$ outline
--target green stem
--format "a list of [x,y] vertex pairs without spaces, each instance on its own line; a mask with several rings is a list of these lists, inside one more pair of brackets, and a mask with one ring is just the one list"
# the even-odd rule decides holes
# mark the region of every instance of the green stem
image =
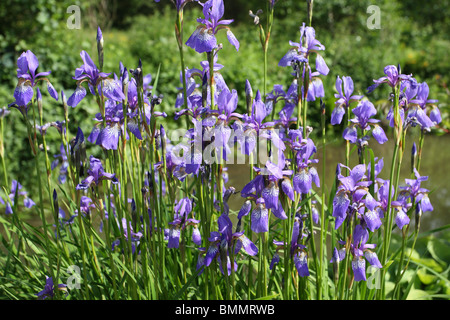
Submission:
[[[263,84],[264,100],[265,102],[267,91],[267,79],[268,63],[267,65],[268,59],[268,54],[269,42],[271,34],[271,29],[272,29],[274,12],[273,7],[269,6],[269,1],[266,1],[266,12],[268,12],[267,19],[266,28],[267,32],[264,36],[264,41],[261,41],[262,44],[264,64],[263,66],[264,68],[263,73],[264,71],[263,78]],[[272,116],[272,121],[273,121],[275,110],[275,104],[273,105]]]
[[[419,234],[421,217],[416,215],[416,227],[415,227],[413,243],[411,247],[410,252],[408,259],[408,260],[405,266],[402,270],[399,267],[399,271],[397,281],[394,288],[394,296],[396,292],[397,294],[397,300],[401,299],[400,298],[400,290],[399,285],[402,278],[409,265],[416,243]],[[402,259],[399,261],[402,262],[403,260],[403,249],[402,251]],[[415,212],[414,208],[413,210],[413,214]]]
[[[328,264],[324,260],[324,253],[326,249],[325,236],[325,181],[322,181],[322,190],[321,199],[322,203],[321,206],[321,215],[320,222],[321,226],[320,233],[320,269],[319,278],[320,284],[317,296],[318,300],[322,300],[322,289],[323,285],[324,269]],[[322,179],[325,179],[326,175],[326,109],[324,104],[322,107],[322,115],[321,119],[322,131]]]
[[[263,57],[264,55],[263,70],[264,73],[263,78],[263,88],[264,94],[263,98],[265,102],[266,99],[267,89],[267,64],[268,60],[267,53],[267,47],[266,47],[264,48],[263,49]],[[272,116],[272,121],[273,121],[275,110],[275,104],[273,105]]]
[[[252,258],[249,254],[248,261],[248,270],[247,295],[247,299],[251,299],[252,297],[252,290],[251,290],[253,285],[252,281],[253,275],[253,271]],[[253,152],[249,154],[249,161],[250,165],[249,166],[249,175],[250,181],[252,181],[254,177],[253,166],[252,167],[253,161]],[[249,239],[253,241],[253,233],[250,226],[249,227]]]
[[[175,25],[175,33],[179,50],[181,68],[182,76],[183,95],[184,101],[184,108],[187,108],[188,104],[187,100],[186,77],[185,65],[183,47],[183,10],[181,10],[177,12],[177,19]],[[186,122],[186,128],[190,128],[189,122],[189,118],[186,114],[185,118]]]
[[421,130],[421,132],[419,140],[419,145],[417,159],[417,163],[416,168],[418,172],[420,170],[420,166],[421,162],[422,154],[424,143],[425,131],[423,130]]
[[[350,158],[350,142],[349,140],[345,140],[346,146],[345,161],[345,165],[348,169],[349,168]],[[344,118],[344,124],[348,127],[350,124],[350,114],[349,114],[351,110],[350,106],[348,106],[345,113]],[[348,174],[350,173],[349,171]]]
[[[393,222],[393,214],[391,206],[392,198],[395,198],[397,191],[398,175],[400,174],[401,158],[398,162],[398,167],[396,167],[402,140],[401,135],[402,130],[399,113],[399,89],[397,87],[393,89],[394,93],[394,109],[395,129],[394,127],[396,141],[394,148],[389,181],[388,202],[386,212],[383,241],[381,250],[382,256],[381,265],[386,266],[389,248]],[[384,299],[385,291],[385,285],[384,281],[387,270],[383,267],[381,274],[381,283],[382,287],[378,294],[378,299]],[[394,193],[392,196],[392,187],[394,179],[396,175],[397,180],[394,184]]]
[[[53,269],[55,263],[51,252],[50,243],[50,238],[48,234],[48,230],[47,223],[45,216],[44,206],[43,201],[43,195],[41,177],[39,166],[39,161],[38,144],[36,136],[36,117],[35,106],[36,105],[32,104],[33,115],[34,131],[34,138],[30,137],[32,133],[28,119],[24,118],[27,123],[30,142],[33,141],[33,146],[35,151],[34,155],[35,167],[38,184],[39,194],[39,206],[41,218],[43,225],[45,235],[46,247],[49,262],[50,274],[52,276],[54,283],[58,283],[58,279],[55,277],[55,273]],[[57,296],[59,298],[59,293],[57,289]]]
[[3,173],[4,177],[4,184],[5,186],[9,186],[8,178],[5,161],[4,152],[4,139],[3,118],[0,118],[0,156],[2,164]]
[[353,227],[356,214],[355,212],[354,215],[350,218],[349,216],[350,222],[351,223],[347,223],[347,233],[348,235],[346,239],[346,256],[344,262],[344,267],[342,270],[343,274],[341,274],[340,279],[341,280],[342,279],[340,286],[341,291],[340,294],[340,299],[344,299],[344,297],[348,295],[349,286],[347,284],[347,280],[349,272],[350,258],[351,254],[350,253],[350,244],[352,243],[353,239]]

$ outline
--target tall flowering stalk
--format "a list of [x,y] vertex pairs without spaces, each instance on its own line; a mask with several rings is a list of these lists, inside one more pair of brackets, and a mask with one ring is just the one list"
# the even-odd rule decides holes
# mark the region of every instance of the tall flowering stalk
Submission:
[[[321,52],[326,48],[317,38],[312,23],[313,0],[307,0],[308,24],[301,25],[299,43],[290,42],[291,48],[279,62],[280,66],[292,68],[293,79],[287,89],[277,84],[267,93],[267,58],[275,1],[267,1],[267,27],[260,26],[260,38],[264,56],[264,88],[253,90],[247,79],[245,87],[247,113],[239,113],[239,89],[229,88],[220,72],[224,67],[218,58],[222,47],[215,36],[225,30],[229,41],[238,51],[240,44],[228,26],[233,20],[224,20],[224,0],[198,2],[204,11],[193,34],[183,43],[183,9],[190,1],[174,1],[177,12],[175,31],[181,62],[180,76],[183,87],[177,97],[172,115],[151,76],[145,73],[142,60],[133,70],[119,63],[119,74],[104,73],[103,33],[97,28],[97,65],[85,50],[80,53],[83,64],[75,70],[76,88],[68,98],[60,91],[64,120],[46,122],[46,103],[37,84],[43,81],[51,97],[58,101],[58,94],[46,77],[50,73],[37,73],[38,59],[28,50],[18,57],[18,83],[12,95],[15,100],[9,107],[18,109],[26,125],[38,180],[39,203],[7,172],[3,140],[4,118],[10,109],[0,109],[0,153],[4,178],[2,184],[5,195],[0,197],[0,205],[5,207],[5,217],[0,216],[0,222],[6,226],[7,271],[38,269],[40,277],[28,277],[34,285],[26,288],[18,281],[19,291],[9,285],[7,295],[16,298],[29,293],[39,299],[83,298],[88,299],[247,299],[276,297],[280,299],[386,299],[385,279],[390,265],[391,241],[395,228],[400,231],[402,238],[395,270],[390,273],[395,283],[393,297],[399,299],[402,294],[401,280],[411,260],[423,214],[434,210],[419,169],[424,134],[442,120],[436,101],[430,98],[428,85],[400,72],[400,67],[386,66],[383,76],[368,89],[369,93],[383,83],[392,87],[392,106],[386,117],[396,136],[389,180],[381,179],[385,159],[376,156],[371,148],[372,140],[383,145],[387,138],[376,108],[368,99],[356,94],[352,78],[345,76],[336,78],[336,102],[330,118],[331,125],[344,125],[342,137],[346,142],[345,163],[339,163],[329,199],[325,193],[327,116],[321,77],[330,73]],[[91,132],[85,135],[81,125],[72,138],[69,125],[71,107],[83,108],[89,90],[100,109],[87,125]],[[238,161],[250,159],[249,178],[240,191],[229,185],[226,163],[234,159],[234,150],[239,151]],[[408,130],[417,127],[422,133],[411,153],[411,176],[400,186],[400,174]],[[319,174],[318,146],[313,139],[314,123],[307,119],[308,107],[320,98],[322,169]],[[175,122],[183,115],[187,123],[179,144],[159,120],[173,115]],[[196,68],[184,68],[184,44],[207,57]],[[39,212],[44,232],[21,221],[22,202],[25,208]],[[79,266],[78,291],[63,283],[65,266]],[[368,287],[368,274],[373,268],[381,272],[383,288],[377,291]],[[48,149],[47,130],[56,130],[60,136],[53,162]],[[357,165],[350,166],[350,143],[358,150]],[[230,208],[239,193],[243,204],[237,213]],[[40,257],[19,254],[25,250],[34,252]],[[54,225],[46,221],[48,212],[53,215]],[[43,167],[46,173],[46,184],[40,179]],[[8,262],[25,261],[22,267]],[[327,256],[327,244],[332,250],[331,258]],[[259,23],[259,11],[252,17]],[[412,239],[411,254],[406,250]],[[413,218],[416,226],[410,231]]]
[[4,124],[5,118],[10,112],[7,108],[3,107],[0,110],[0,155],[2,168],[3,172],[4,184],[8,186],[8,176],[6,167],[5,156],[4,149],[5,151],[4,136]]
[[[304,138],[308,136],[311,128],[307,126],[307,106],[309,101],[314,101],[318,98],[324,97],[324,91],[322,82],[318,75],[328,75],[329,69],[322,56],[317,52],[325,50],[325,46],[316,39],[314,28],[312,26],[312,13],[313,1],[307,1],[308,18],[309,26],[304,23],[300,29],[300,39],[299,43],[290,41],[291,48],[279,62],[280,67],[292,66],[294,76],[297,80],[297,107],[298,111],[297,124],[298,129],[302,124]],[[306,190],[300,189],[302,195],[302,199],[307,198],[307,203],[301,207],[302,212],[309,215],[310,231],[313,235],[313,224],[311,199],[309,190],[305,193]],[[314,237],[311,237],[311,248],[314,259],[316,270],[322,269],[318,265],[321,264],[316,257],[316,247]],[[310,58],[312,53],[316,53],[315,65],[316,71],[312,72],[310,65]],[[322,285],[320,276],[316,282],[317,290],[320,294]],[[300,176],[305,178],[308,176]],[[301,181],[307,181],[302,179]]]
[[[177,1],[172,0],[172,2],[175,6],[177,11],[175,23],[175,35],[177,42],[180,57],[181,75],[183,90],[183,105],[187,108],[188,104],[187,97],[188,99],[187,90],[187,84],[185,80],[186,78],[186,71],[184,57],[183,32],[184,20],[183,16],[184,8],[189,2],[196,2],[199,0],[175,0]],[[189,126],[188,120],[186,118],[186,125]],[[155,0],[155,2],[160,2],[160,0]]]
[[[37,132],[43,126],[42,117],[42,97],[39,88],[37,85],[39,81],[46,81],[48,92],[53,99],[58,100],[58,94],[50,82],[46,77],[51,73],[51,71],[36,73],[39,63],[37,57],[29,50],[20,55],[17,61],[17,71],[18,83],[14,92],[15,101],[8,106],[19,110],[27,127],[28,137],[34,158],[39,194],[39,208],[41,220],[44,226],[44,230],[47,255],[49,261],[52,266],[57,264],[59,257],[59,244],[57,244],[57,257],[54,257],[50,249],[50,237],[45,216],[44,206],[43,189],[39,165],[40,151],[38,145]],[[47,187],[50,197],[52,191],[49,178],[50,164],[49,164],[46,145],[44,139],[45,166],[47,170]],[[58,279],[59,270],[54,270],[51,266],[50,273],[53,279]],[[32,112],[32,124],[30,121],[28,114],[30,107]],[[37,122],[37,116],[39,116],[40,122],[40,127]],[[55,214],[55,222],[57,223],[57,217]],[[36,96],[34,93],[36,89]]]
[[[207,52],[207,59],[209,66],[209,76],[210,100],[210,108],[214,110],[216,101],[215,100],[216,88],[215,79],[214,62],[220,48],[215,35],[222,29],[226,30],[228,40],[236,49],[238,52],[240,44],[228,26],[234,20],[221,20],[224,14],[224,5],[223,0],[209,0],[203,4],[199,3],[203,6],[203,12],[204,18],[196,19],[200,24],[186,42],[186,45],[190,47],[199,53]],[[222,193],[223,185],[222,174],[223,168],[220,163],[215,171],[218,179],[218,184],[217,188]],[[221,207],[223,210],[223,202],[222,197],[218,196]]]
[[[428,100],[428,87],[425,83],[419,86],[416,80],[411,75],[401,74],[400,66],[389,65],[384,68],[385,76],[375,80],[373,85],[368,88],[369,93],[385,82],[392,88],[392,107],[387,117],[390,122],[390,126],[394,128],[395,140],[394,151],[392,160],[390,178],[393,187],[393,191],[389,187],[389,194],[387,204],[384,239],[382,249],[382,258],[381,263],[386,265],[391,238],[391,232],[394,220],[394,211],[397,204],[394,205],[392,199],[397,199],[401,165],[402,165],[405,148],[406,133],[409,128],[419,125],[421,129],[421,141],[423,142],[423,132],[428,130],[436,124],[440,122],[439,109],[432,105],[437,100]],[[385,286],[380,290],[379,297],[384,299],[385,293]],[[431,113],[427,114],[427,105],[431,103]],[[382,273],[382,282],[384,285],[384,279],[386,271],[385,268]],[[417,95],[416,99],[413,98]]]
[[[259,14],[263,12],[260,8],[255,14],[250,10],[249,12],[250,16],[254,19],[254,24],[259,26],[259,37],[263,53],[263,95],[264,99],[266,98],[267,88],[267,80],[268,58],[268,54],[269,44],[274,18],[274,7],[278,0],[267,0],[266,3],[266,30],[260,22]],[[273,121],[275,109],[273,109],[271,120]]]

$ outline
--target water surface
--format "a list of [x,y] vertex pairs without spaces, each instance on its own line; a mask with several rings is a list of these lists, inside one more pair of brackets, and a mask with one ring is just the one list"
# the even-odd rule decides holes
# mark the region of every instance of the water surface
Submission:
[[[426,188],[431,191],[429,195],[432,204],[434,208],[434,212],[426,212],[422,217],[421,230],[426,231],[450,224],[450,190],[449,186],[450,160],[450,152],[448,148],[450,145],[450,135],[438,136],[427,135],[425,138],[420,169],[420,176],[428,176],[428,180],[422,183],[422,187]],[[326,187],[330,189],[335,177],[336,164],[345,162],[345,144],[330,144],[326,146],[326,174],[325,179],[322,174],[322,148],[319,142],[317,145],[318,150],[316,158],[320,160],[317,168],[321,179],[321,183],[325,182]],[[389,178],[394,143],[393,139],[389,139],[385,144],[381,145],[370,139],[370,146],[374,151],[375,157],[383,158],[384,162],[384,167],[379,176],[380,178],[385,179]],[[237,190],[241,190],[249,181],[249,165],[236,164],[234,165],[228,165],[229,181],[227,186],[233,186]],[[407,137],[407,142],[402,167],[400,181],[400,185],[405,185],[404,178],[410,178],[411,168],[411,148],[414,141],[418,144],[419,139],[418,135],[411,135]],[[243,203],[243,198],[238,195],[236,195],[230,199],[230,209],[238,211]],[[352,154],[350,166],[357,165],[357,158],[356,154]],[[313,185],[313,189],[319,193],[322,191]]]

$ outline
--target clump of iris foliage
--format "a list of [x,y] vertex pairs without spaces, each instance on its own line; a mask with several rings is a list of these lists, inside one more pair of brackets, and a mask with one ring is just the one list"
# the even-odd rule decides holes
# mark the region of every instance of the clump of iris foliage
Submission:
[[[312,299],[405,299],[412,286],[401,279],[410,271],[413,250],[419,236],[421,216],[434,210],[426,190],[420,184],[428,178],[420,174],[420,165],[425,134],[442,121],[436,100],[430,99],[428,85],[394,65],[381,66],[365,96],[355,94],[352,76],[342,75],[336,78],[335,106],[329,115],[323,99],[326,95],[322,81],[330,71],[325,61],[326,47],[312,25],[313,1],[307,1],[308,21],[299,25],[299,34],[285,46],[286,53],[277,64],[291,76],[291,85],[267,87],[267,62],[276,0],[266,1],[265,12],[250,12],[259,31],[263,60],[264,80],[261,88],[254,88],[248,79],[244,88],[230,88],[221,73],[221,51],[224,45],[240,49],[240,42],[233,33],[232,20],[224,20],[224,0],[195,1],[177,0],[174,26],[180,64],[180,83],[173,113],[161,112],[164,96],[157,95],[158,75],[147,74],[140,60],[133,66],[124,66],[119,60],[120,74],[103,71],[103,37],[100,27],[97,32],[97,52],[80,51],[80,66],[72,74],[74,92],[68,97],[52,85],[50,71],[43,71],[35,54],[28,50],[17,58],[17,85],[12,96],[15,100],[0,112],[0,155],[2,160],[1,203],[6,212],[0,216],[3,247],[1,289],[6,297],[13,299]],[[35,171],[29,175],[37,185],[38,194],[30,195],[8,172],[4,159],[3,120],[11,112],[19,112],[26,128]],[[324,186],[327,123],[342,127],[346,147],[345,162],[338,164],[332,188]],[[183,33],[183,11],[189,2],[201,7],[203,13],[194,32],[188,36]],[[400,180],[400,169],[404,163],[407,131],[418,130],[420,137],[411,152],[411,177]],[[387,143],[388,138],[380,122],[383,116],[394,132],[394,148],[391,160],[374,153],[370,145]],[[390,86],[390,109],[387,115],[380,114],[369,99],[378,86]],[[248,168],[244,187],[239,191],[228,183],[227,164],[236,162]],[[72,108],[82,108],[87,99],[95,101],[99,109],[94,119],[72,119]],[[50,98],[62,105],[60,121],[46,122],[44,107]],[[47,130],[57,130],[60,137],[57,154],[49,154],[46,138]],[[34,210],[41,217],[41,225],[33,226],[21,218],[22,210]],[[90,132],[83,132],[79,125],[76,135],[70,136],[69,123],[91,122]],[[166,131],[160,120],[170,116],[180,125],[176,132]],[[237,113],[238,90],[245,90],[246,113]],[[199,64],[192,69],[184,65],[184,54],[197,54]],[[231,212],[228,202],[235,197],[244,198],[240,212]],[[309,108],[320,108],[321,124],[308,121]],[[97,145],[102,150],[100,158],[86,153],[86,144]],[[394,233],[400,234],[401,244],[395,251],[391,246]],[[220,44],[215,36],[224,33],[229,42]],[[386,181],[378,176],[383,170],[390,174]],[[310,136],[314,130],[319,138],[314,142]],[[322,158],[317,157],[317,147],[322,147]],[[266,24],[260,23],[264,13]]]

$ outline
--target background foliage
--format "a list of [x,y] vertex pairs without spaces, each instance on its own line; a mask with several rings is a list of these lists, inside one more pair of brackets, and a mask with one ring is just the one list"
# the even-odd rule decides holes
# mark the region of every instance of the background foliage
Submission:
[[[118,73],[120,60],[129,69],[135,68],[141,58],[145,72],[155,75],[161,67],[157,91],[165,96],[162,107],[169,115],[167,126],[177,126],[170,120],[179,83],[179,61],[173,28],[175,13],[170,0],[157,4],[150,0],[105,1],[39,0],[1,0],[0,8],[0,108],[13,102],[13,92],[16,85],[16,61],[21,52],[31,49],[40,61],[40,71],[52,70],[51,80],[55,88],[69,96],[75,88],[74,70],[81,65],[80,50],[86,50],[96,62],[95,37],[97,26],[102,27],[105,43],[105,71]],[[325,101],[330,113],[335,101],[333,93],[336,76],[350,75],[355,83],[355,94],[363,94],[373,79],[383,76],[382,65],[400,64],[404,73],[411,73],[420,81],[426,81],[430,87],[430,98],[439,99],[443,117],[442,127],[434,132],[438,134],[446,133],[450,125],[448,114],[450,67],[448,59],[450,17],[447,13],[450,8],[449,1],[387,0],[379,1],[315,0],[313,24],[318,38],[326,46],[325,59],[330,69],[330,75],[323,77],[326,95]],[[249,9],[257,12],[264,0],[225,0],[226,18],[236,19],[231,27],[242,45],[238,54],[221,33],[224,48],[220,54],[220,63],[224,65],[223,75],[230,88],[236,88],[240,95],[240,109],[244,108],[244,84],[246,79],[250,80],[254,89],[262,89],[262,55],[257,30],[248,14]],[[426,291],[436,295],[449,294],[448,279],[449,254],[447,249],[450,239],[448,233],[437,238],[424,234],[412,256],[413,266],[402,280],[413,287],[408,298],[422,298]],[[269,88],[276,84],[288,85],[291,79],[288,70],[276,66],[289,47],[289,40],[298,41],[300,24],[306,20],[306,6],[303,0],[280,0],[276,5],[274,26],[269,51]],[[18,112],[12,112],[6,119],[6,155],[11,175],[23,183],[28,191],[32,191],[36,186],[26,185],[33,182],[25,178],[33,166],[26,131]],[[96,111],[92,99],[85,99],[81,107],[71,110],[71,119],[87,119],[80,122],[74,122],[69,125],[73,133],[79,125],[87,135],[91,129],[91,119]],[[195,19],[201,15],[199,8],[190,4],[185,11],[185,41],[196,26]],[[381,8],[381,30],[367,29],[367,7],[374,4]],[[46,121],[61,120],[63,116],[62,105],[45,97]],[[72,15],[65,10],[71,5],[78,5],[81,10],[81,29],[67,29],[67,19]],[[380,108],[386,108],[387,87],[383,86],[370,95],[370,99]],[[199,66],[198,56],[192,49],[185,47],[186,65],[191,68]],[[58,138],[52,129],[47,137],[54,155],[58,153]],[[319,113],[312,108],[311,119]],[[41,281],[36,280],[36,288],[42,287]],[[397,238],[394,245],[400,246]],[[95,149],[88,152],[95,155]]]
[[[155,76],[160,65],[158,90],[165,98],[162,107],[169,115],[167,126],[176,126],[169,121],[175,110],[173,106],[178,88],[181,84],[179,80],[179,59],[174,34],[174,7],[170,1],[163,1],[159,4],[149,0],[107,1],[5,0],[0,3],[0,106],[5,106],[13,101],[12,95],[17,82],[16,75],[16,60],[22,51],[31,50],[36,54],[40,62],[39,71],[52,70],[51,80],[58,92],[63,90],[68,97],[75,88],[74,70],[82,64],[79,54],[81,50],[86,50],[96,62],[95,33],[98,24],[103,30],[105,46],[105,71],[118,73],[120,60],[128,69],[136,68],[139,58],[143,61],[144,72]],[[447,52],[450,44],[449,33],[449,2],[435,0],[424,2],[415,0],[397,1],[385,1],[315,0],[313,22],[318,39],[326,46],[325,59],[330,69],[330,75],[323,77],[326,94],[325,102],[330,113],[336,100],[332,94],[337,75],[353,77],[356,93],[363,94],[373,79],[383,76],[382,66],[390,64],[401,64],[403,73],[411,73],[420,81],[426,81],[430,87],[430,98],[439,99],[443,117],[442,127],[437,133],[447,132],[449,125],[448,113],[450,70]],[[249,79],[254,89],[262,89],[262,55],[257,28],[248,14],[249,10],[265,9],[265,3],[258,0],[225,0],[226,12],[224,18],[234,18],[235,22],[231,26],[241,45],[239,52],[229,45],[224,34],[219,35],[224,46],[218,61],[225,66],[222,73],[230,88],[235,88],[240,94],[240,108],[244,108],[244,80]],[[298,41],[299,27],[306,18],[306,6],[303,1],[281,0],[276,4],[275,22],[269,47],[269,67],[268,91],[275,84],[289,85],[291,77],[285,69],[277,66],[279,60],[289,48],[289,40]],[[19,179],[27,172],[31,157],[26,139],[25,128],[18,117],[18,112],[12,112],[6,120],[7,143],[15,147],[6,146],[8,166]],[[197,26],[196,18],[200,16],[199,6],[189,4],[185,10],[185,40]],[[93,99],[84,99],[83,106],[71,110],[71,119],[92,119],[94,112]],[[372,4],[379,5],[381,12],[381,29],[370,30],[365,24],[368,18],[367,7]],[[63,116],[62,105],[44,97],[46,121],[61,120]],[[68,29],[67,22],[72,13],[66,10],[71,5],[78,5],[81,10],[81,29]],[[385,85],[368,97],[379,108],[386,108],[386,101],[381,98],[389,94]],[[186,65],[190,68],[199,67],[199,57],[191,48],[185,47]],[[69,124],[74,133],[79,125],[88,135],[91,129],[87,122]],[[319,113],[311,108],[310,120]],[[48,138],[51,144],[53,129]],[[260,19],[265,26],[264,14]]]

